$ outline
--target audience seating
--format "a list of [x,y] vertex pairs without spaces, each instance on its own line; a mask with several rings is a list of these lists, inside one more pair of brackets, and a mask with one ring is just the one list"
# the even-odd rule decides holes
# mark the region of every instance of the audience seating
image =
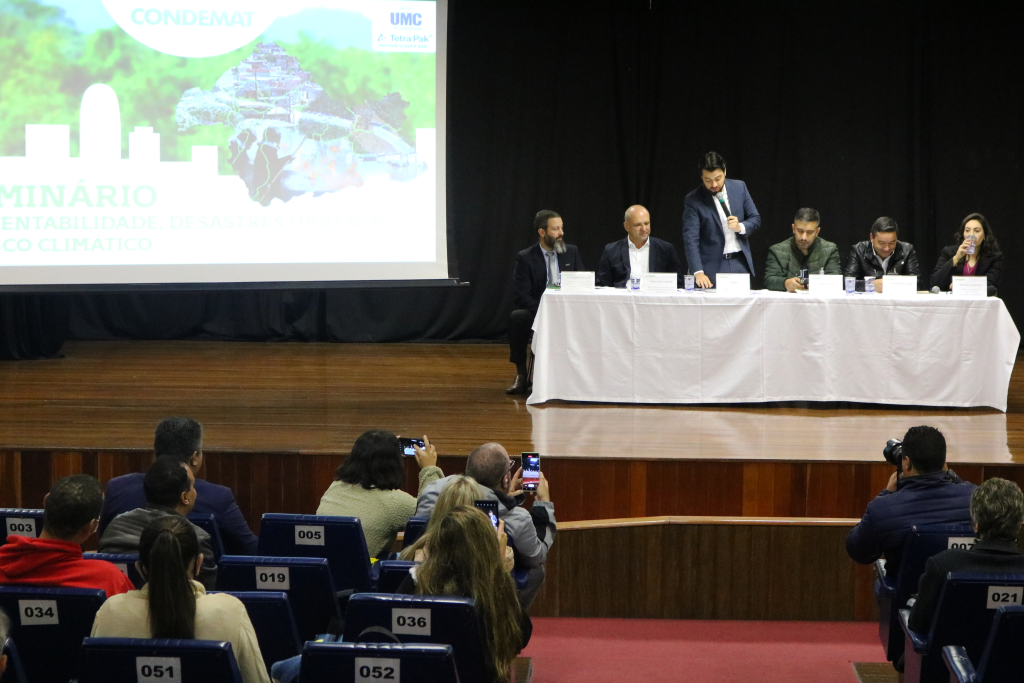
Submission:
[[15,586],[0,586],[0,605],[10,618],[12,625],[11,637],[15,640],[29,681],[46,683],[67,681],[74,677],[77,661],[76,657],[83,639],[90,634],[96,613],[105,600],[105,592],[99,589],[65,588],[42,588]]
[[367,627],[377,626],[390,630],[402,643],[432,643],[452,646],[459,680],[466,682],[486,680],[486,666],[473,599],[460,597],[357,593],[349,601],[346,615],[344,641],[355,642]]
[[419,563],[413,561],[393,560],[386,560],[379,563],[380,567],[376,592],[383,593],[395,593],[408,574],[410,569]]
[[324,558],[328,561],[337,591],[353,591],[358,592],[370,590],[374,581],[371,571],[371,563],[360,521],[356,517],[300,515],[267,513],[262,517],[258,548],[260,555],[286,557],[305,557]]
[[287,593],[274,591],[247,591],[226,593],[239,599],[245,606],[249,617],[253,625],[263,658],[268,670],[273,663],[299,655],[301,651],[301,641]]
[[409,518],[405,528],[403,542],[403,547],[408,547],[421,537],[425,530],[430,517],[418,517],[414,516]]
[[9,638],[5,642],[3,648],[3,653],[7,658],[7,667],[2,679],[4,683],[27,683],[28,681],[19,652],[13,640]]
[[[404,683],[459,683],[452,647],[447,645],[375,643],[325,643],[307,642],[304,647],[299,678],[304,683],[349,683],[366,680],[392,680]],[[390,673],[389,668],[396,669]]]
[[995,613],[992,628],[976,668],[973,664],[965,648],[961,646],[944,646],[943,657],[951,675],[950,681],[960,683],[1000,683],[1006,681],[1018,681],[1024,678],[1024,606],[999,607]]
[[901,625],[906,636],[904,680],[908,683],[950,680],[942,658],[942,648],[948,645],[957,645],[962,647],[971,661],[979,662],[989,636],[996,610],[992,605],[990,593],[996,593],[995,588],[1001,588],[1000,594],[1013,593],[1013,588],[1024,587],[1024,574],[1012,574],[950,573],[943,587],[929,631],[925,633],[912,632],[907,625],[910,609],[900,610]]
[[139,572],[135,564],[138,560],[138,554],[107,554],[101,553],[87,552],[83,554],[84,559],[100,560],[109,562],[113,564],[126,575],[133,584],[136,589],[140,589],[146,582]]
[[37,538],[42,530],[44,510],[40,509],[0,508],[0,516],[3,526],[3,537],[0,541],[0,545],[5,544],[8,535],[17,535]]
[[188,520],[208,533],[211,538],[211,544],[214,555],[214,561],[218,563],[220,559],[226,552],[216,519],[214,514],[191,513],[187,516]]
[[[86,638],[82,644],[82,662],[77,683],[136,683],[142,680],[167,680],[176,683],[243,683],[230,643],[213,641],[110,638]],[[155,658],[159,661],[143,662],[139,658]]]
[[879,608],[879,637],[889,661],[896,662],[904,652],[904,637],[899,625],[899,610],[904,607],[911,596],[917,593],[919,580],[928,558],[950,547],[949,538],[968,538],[974,540],[975,531],[968,525],[937,524],[912,527],[906,534],[898,576],[886,573],[884,569],[885,561],[876,561],[877,578],[874,585],[875,595]]
[[[300,641],[315,639],[316,635],[327,632],[335,624],[340,624],[342,617],[337,601],[332,577],[326,560],[321,558],[294,558],[255,556],[239,556],[225,555],[219,564],[217,582],[218,590],[233,592],[247,592],[261,590],[287,593]],[[268,572],[267,568],[284,568],[288,570],[287,583],[278,580],[284,572]],[[262,574],[266,580],[259,581]],[[259,589],[260,582],[265,588]]]

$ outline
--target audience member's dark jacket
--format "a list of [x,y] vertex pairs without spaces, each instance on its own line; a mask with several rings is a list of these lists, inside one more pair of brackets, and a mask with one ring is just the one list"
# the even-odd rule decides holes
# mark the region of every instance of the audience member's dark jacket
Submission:
[[[141,532],[152,520],[169,515],[180,515],[174,508],[151,505],[144,508],[136,509],[118,516],[110,523],[100,539],[97,550],[101,553],[118,554],[138,554]],[[204,530],[193,524],[199,543],[200,551],[203,555],[203,563],[197,580],[208,590],[215,590],[217,570],[209,534]]]
[[885,489],[869,504],[862,519],[850,532],[846,541],[848,554],[856,562],[869,565],[884,554],[886,559],[886,573],[894,576],[898,573],[905,534],[911,527],[929,524],[971,524],[969,509],[971,492],[977,487],[969,482],[953,483],[945,470],[933,473],[901,478],[894,493]]
[[[536,315],[540,300],[547,285],[546,259],[538,242],[519,252],[516,257],[514,276],[515,309],[525,309]],[[566,251],[556,256],[560,271],[584,271],[585,268],[577,246],[565,244]]]
[[[234,555],[254,555],[257,551],[258,538],[252,533],[234,498],[230,488],[196,478],[195,483],[197,498],[193,513],[214,514],[227,554]],[[147,505],[143,488],[144,473],[132,473],[112,479],[107,483],[103,508],[101,513],[99,531],[101,537],[108,524],[118,515]]]
[[[952,265],[952,259],[959,247],[958,245],[944,247],[940,254],[936,266],[931,275],[931,286],[936,286],[943,290],[950,290],[953,276],[962,276],[967,259],[963,259],[956,265]],[[988,296],[997,296],[1004,260],[1001,253],[987,256],[979,256],[976,265],[975,275],[980,276],[985,275],[988,280]]]
[[[615,287],[625,287],[631,272],[628,238],[623,239],[606,245],[600,260],[596,276],[598,286]],[[649,235],[650,246],[648,271],[652,273],[675,273],[677,277],[677,286],[682,286],[680,260],[676,248],[668,242]]]
[[791,237],[770,247],[766,264],[764,281],[765,289],[776,291],[786,291],[785,280],[796,277],[801,269],[807,268],[810,274],[817,274],[824,269],[824,274],[833,275],[842,274],[838,249],[836,244],[817,237],[805,257],[796,247],[795,238]]
[[898,241],[895,249],[889,259],[886,269],[883,273],[881,262],[874,250],[871,241],[863,241],[854,245],[851,251],[844,270],[844,277],[862,278],[866,276],[880,278],[887,274],[900,275],[920,275],[921,273],[917,256],[913,245],[908,242]]
[[992,540],[979,540],[970,550],[952,549],[941,552],[927,560],[924,573],[920,578],[919,589],[916,601],[912,609],[908,624],[912,630],[922,632],[928,631],[938,603],[942,588],[949,572],[967,572],[1001,574],[1005,573],[1024,574],[1024,556],[1015,542]]

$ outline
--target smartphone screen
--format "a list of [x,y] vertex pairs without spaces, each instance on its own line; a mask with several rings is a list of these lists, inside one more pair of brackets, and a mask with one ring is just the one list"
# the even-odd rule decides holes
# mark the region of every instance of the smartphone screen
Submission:
[[425,446],[423,439],[417,439],[400,437],[399,440],[400,448],[405,456],[415,456],[415,452],[414,445],[419,446],[422,450]]
[[498,524],[498,505],[497,501],[485,500],[474,500],[474,505],[488,515],[493,527],[497,530]]
[[540,480],[540,458],[539,453],[522,453],[523,487],[524,491],[536,491]]

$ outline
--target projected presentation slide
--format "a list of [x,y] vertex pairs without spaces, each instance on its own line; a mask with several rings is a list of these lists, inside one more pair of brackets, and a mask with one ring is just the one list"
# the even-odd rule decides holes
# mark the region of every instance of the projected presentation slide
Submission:
[[444,199],[444,2],[411,0],[3,0],[0,31],[0,286],[180,283],[241,283],[448,278]]

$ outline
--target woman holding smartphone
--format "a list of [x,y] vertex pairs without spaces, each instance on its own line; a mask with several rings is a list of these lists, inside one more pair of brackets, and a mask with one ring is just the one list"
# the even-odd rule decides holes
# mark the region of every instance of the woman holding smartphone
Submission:
[[981,213],[972,213],[963,220],[959,229],[954,235],[954,243],[942,250],[935,268],[931,276],[931,285],[942,290],[950,290],[953,276],[987,276],[988,296],[996,296],[1003,267],[1003,257],[997,240],[987,219]]

